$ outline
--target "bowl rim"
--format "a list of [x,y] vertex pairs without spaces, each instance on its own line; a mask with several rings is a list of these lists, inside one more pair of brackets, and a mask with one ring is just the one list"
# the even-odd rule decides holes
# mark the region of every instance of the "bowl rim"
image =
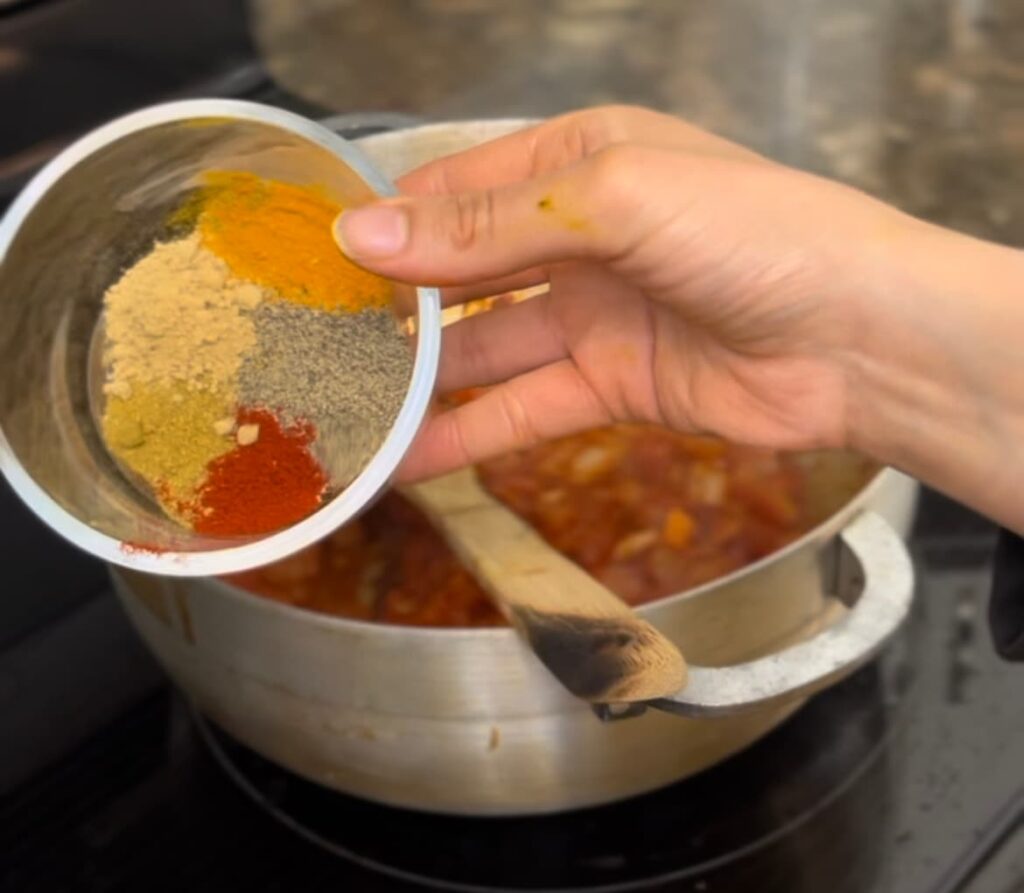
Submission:
[[[280,560],[323,538],[362,510],[388,483],[416,436],[432,400],[440,354],[441,316],[439,289],[416,285],[417,306],[416,353],[409,388],[395,422],[377,453],[348,487],[308,517],[280,531],[242,543],[195,551],[150,551],[104,533],[65,509],[35,480],[21,462],[0,425],[0,470],[23,502],[55,532],[96,557],[124,568],[168,576],[193,577],[236,573]],[[0,220],[0,266],[22,226],[42,198],[76,165],[120,139],[158,126],[190,120],[235,119],[276,127],[330,152],[357,174],[372,191],[381,196],[397,195],[395,187],[357,146],[318,122],[282,109],[243,100],[193,99],[154,105],[115,119],[81,137],[58,154],[29,181]]]

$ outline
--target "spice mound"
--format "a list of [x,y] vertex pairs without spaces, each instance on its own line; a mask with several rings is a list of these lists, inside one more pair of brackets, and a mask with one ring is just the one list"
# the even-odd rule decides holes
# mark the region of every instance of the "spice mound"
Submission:
[[381,445],[402,406],[414,363],[405,336],[391,311],[391,284],[353,265],[334,246],[329,227],[342,208],[320,189],[262,178],[242,171],[212,171],[167,220],[167,235],[125,271],[104,293],[101,433],[113,458],[175,521],[202,534],[227,537],[270,533],[301,520],[354,479]]

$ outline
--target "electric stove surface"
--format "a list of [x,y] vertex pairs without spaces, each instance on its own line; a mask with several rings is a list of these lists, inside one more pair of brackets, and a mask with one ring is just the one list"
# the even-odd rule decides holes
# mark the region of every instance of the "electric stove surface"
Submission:
[[[366,803],[313,785],[265,761],[198,717],[171,689],[137,640],[106,586],[49,618],[0,652],[0,886],[0,891],[281,890],[335,888],[374,891],[426,889],[493,890],[835,891],[839,893],[1011,893],[1024,885],[1024,713],[1020,709],[1021,670],[993,657],[983,620],[988,581],[986,533],[932,537],[925,521],[913,541],[920,582],[913,619],[882,657],[822,695],[753,747],[699,776],[625,803],[563,815],[512,819],[467,819],[419,814]],[[944,506],[950,524],[961,518],[956,509]]]

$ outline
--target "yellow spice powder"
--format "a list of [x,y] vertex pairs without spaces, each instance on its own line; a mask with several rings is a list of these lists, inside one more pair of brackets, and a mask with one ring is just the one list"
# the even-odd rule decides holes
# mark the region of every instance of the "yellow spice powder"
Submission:
[[153,485],[166,509],[173,513],[174,503],[189,499],[202,481],[209,461],[235,448],[233,436],[217,434],[216,422],[235,413],[234,401],[222,392],[190,389],[184,382],[167,385],[133,383],[128,398],[108,395],[102,421],[103,433],[109,447],[122,463]]
[[[326,311],[349,311],[385,307],[391,299],[391,286],[387,281],[356,266],[338,250],[331,233],[332,223],[342,207],[315,189],[235,171],[216,171],[207,173],[204,188],[200,191],[197,227],[203,245],[223,259],[236,276],[273,290],[280,298]],[[195,199],[189,200],[180,211],[182,223],[196,212]]]

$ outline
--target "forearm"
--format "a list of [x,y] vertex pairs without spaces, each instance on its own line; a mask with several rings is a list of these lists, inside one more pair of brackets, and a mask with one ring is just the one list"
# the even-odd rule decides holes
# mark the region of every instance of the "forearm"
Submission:
[[870,307],[861,349],[855,350],[848,411],[849,439],[853,446],[911,474],[1018,532],[1024,532],[1024,252],[997,246],[924,225],[910,227],[897,274],[879,279],[879,293],[861,307]]

